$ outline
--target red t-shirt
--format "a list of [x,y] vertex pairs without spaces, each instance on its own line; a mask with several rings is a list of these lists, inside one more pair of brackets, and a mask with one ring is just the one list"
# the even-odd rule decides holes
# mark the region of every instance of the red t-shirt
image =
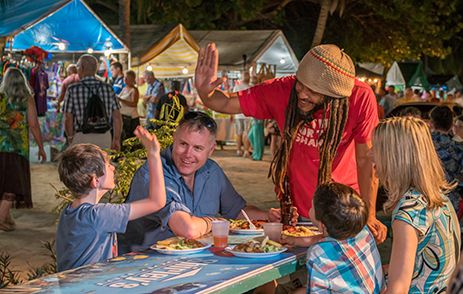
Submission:
[[[357,168],[355,154],[355,143],[364,144],[370,141],[373,130],[378,122],[378,115],[375,95],[367,84],[356,80],[352,94],[349,99],[349,113],[343,136],[333,163],[332,177],[334,181],[350,186],[359,192],[357,174]],[[292,148],[289,160],[288,173],[293,202],[301,216],[307,217],[312,204],[312,200],[317,184],[319,161],[319,148],[321,144],[318,139],[322,130],[320,126],[323,118],[323,109],[314,114],[314,120],[302,126],[299,130]],[[296,80],[294,75],[267,81],[261,84],[239,92],[239,98],[241,109],[245,115],[261,119],[276,119],[280,130],[284,129],[286,110],[292,88]]]

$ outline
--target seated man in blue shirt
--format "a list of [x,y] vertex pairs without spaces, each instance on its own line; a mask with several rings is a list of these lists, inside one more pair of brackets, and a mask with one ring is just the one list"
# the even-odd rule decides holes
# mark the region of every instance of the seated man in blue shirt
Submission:
[[[188,238],[197,238],[211,231],[211,223],[214,217],[221,217],[229,219],[244,218],[241,213],[241,209],[244,209],[251,219],[267,219],[271,221],[280,221],[280,209],[272,209],[264,211],[246,204],[245,200],[235,190],[227,177],[217,163],[209,158],[215,149],[215,138],[217,127],[215,121],[206,114],[199,112],[189,112],[184,115],[175,133],[173,145],[169,147],[161,153],[166,189],[166,206],[159,211],[138,220],[129,222],[125,235],[119,235],[119,247],[120,253],[145,250],[158,241],[177,235]],[[145,163],[134,175],[128,197],[126,202],[131,202],[144,198],[148,191],[149,177],[148,167]],[[293,219],[297,219],[297,213],[294,213]]]

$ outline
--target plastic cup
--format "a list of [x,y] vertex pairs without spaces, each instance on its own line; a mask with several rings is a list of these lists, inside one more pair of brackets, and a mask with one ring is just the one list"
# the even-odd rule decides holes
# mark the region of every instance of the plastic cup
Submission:
[[270,240],[278,242],[280,241],[283,225],[284,224],[275,222],[271,222],[269,223],[265,223],[263,224],[264,234],[268,236]]
[[227,247],[228,243],[229,225],[230,225],[229,221],[223,220],[215,220],[213,221],[212,222],[212,233],[214,242],[214,246],[219,248],[223,248]]

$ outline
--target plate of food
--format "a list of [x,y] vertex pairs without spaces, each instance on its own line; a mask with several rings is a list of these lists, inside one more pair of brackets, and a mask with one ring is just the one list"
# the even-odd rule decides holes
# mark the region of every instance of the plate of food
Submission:
[[256,235],[263,234],[264,230],[263,229],[263,224],[267,222],[268,221],[262,220],[252,220],[252,222],[256,227],[256,229],[250,229],[249,223],[248,221],[243,219],[238,219],[240,220],[230,220],[230,232],[238,234]]
[[197,253],[209,248],[212,244],[205,243],[195,240],[191,239],[187,239],[180,237],[173,237],[158,242],[150,247],[152,249],[156,251],[164,254],[173,255],[183,255]]
[[295,226],[285,226],[283,232],[282,230],[282,235],[293,237],[310,237],[319,235],[322,233],[315,227]]
[[225,250],[229,252],[238,257],[251,258],[264,258],[273,257],[278,255],[287,250],[287,248],[283,246],[279,243],[269,240],[267,236],[261,241],[254,239],[247,242],[230,247],[227,247]]

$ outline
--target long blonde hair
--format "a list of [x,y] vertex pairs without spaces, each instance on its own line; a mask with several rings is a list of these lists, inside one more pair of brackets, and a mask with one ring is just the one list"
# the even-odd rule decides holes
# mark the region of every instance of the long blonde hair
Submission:
[[377,174],[380,180],[388,192],[388,199],[383,208],[387,211],[393,210],[399,200],[410,188],[414,188],[419,192],[423,194],[428,203],[428,207],[432,209],[443,205],[445,201],[441,194],[446,194],[452,190],[456,185],[456,183],[450,184],[446,181],[443,167],[435,149],[428,126],[423,120],[412,117],[393,117],[380,122],[374,131],[373,140],[373,152],[375,160]]
[[0,93],[4,94],[9,101],[10,102],[18,102],[27,101],[28,98],[32,96],[32,91],[23,73],[19,69],[15,68],[8,68],[6,72],[0,85]]

